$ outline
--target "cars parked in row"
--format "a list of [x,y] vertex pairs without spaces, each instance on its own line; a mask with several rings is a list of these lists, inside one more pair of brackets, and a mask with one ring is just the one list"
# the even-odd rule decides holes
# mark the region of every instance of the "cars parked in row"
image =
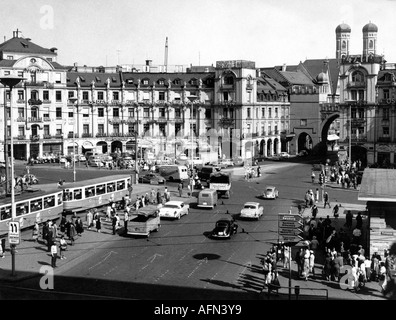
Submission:
[[166,179],[160,175],[156,173],[147,173],[147,174],[140,176],[139,177],[139,182],[142,183],[147,183],[155,185],[161,184],[165,184],[166,183]]

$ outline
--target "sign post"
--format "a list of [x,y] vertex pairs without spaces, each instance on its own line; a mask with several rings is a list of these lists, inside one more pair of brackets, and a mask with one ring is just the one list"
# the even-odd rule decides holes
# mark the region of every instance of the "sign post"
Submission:
[[19,222],[15,221],[10,221],[9,224],[8,240],[10,245],[12,260],[12,276],[15,276],[15,251],[16,245],[20,244],[20,226]]
[[289,244],[289,251],[289,300],[291,300],[291,286],[292,288],[291,279],[291,247],[300,241],[305,239],[299,235],[303,230],[299,228],[303,225],[303,217],[299,214],[284,213],[280,213],[278,217],[279,217],[278,224],[278,239],[280,235],[284,242]]

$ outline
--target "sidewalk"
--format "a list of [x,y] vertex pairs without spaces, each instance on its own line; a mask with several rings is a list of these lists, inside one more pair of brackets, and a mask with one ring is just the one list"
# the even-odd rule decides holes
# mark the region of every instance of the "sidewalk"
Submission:
[[[44,266],[51,266],[51,257],[49,252],[47,252],[47,247],[45,243],[40,241],[39,243],[32,241],[32,229],[22,231],[20,244],[16,248],[17,252],[15,255],[15,275],[12,277],[12,259],[7,240],[5,258],[0,259],[0,282],[15,282],[31,278],[42,276],[39,269]],[[57,259],[57,267],[55,272],[58,274],[78,264],[81,258],[87,255],[96,253],[94,249],[98,249],[101,245],[112,241],[116,239],[112,232],[112,227],[110,223],[106,223],[103,214],[101,232],[97,232],[94,227],[89,230],[85,226],[84,231],[81,236],[76,236],[74,246],[69,245],[65,252],[66,260]],[[166,185],[160,185],[138,184],[133,186],[132,199],[138,195],[143,195],[148,192],[153,188],[163,191]],[[187,189],[183,190],[184,197],[180,198],[176,187],[171,187],[167,186],[171,194],[171,199],[183,201],[187,203],[196,202],[196,197],[187,197]],[[86,225],[86,212],[78,214]],[[121,220],[123,225],[123,214],[119,214]],[[57,224],[59,228],[59,220]]]
[[[342,289],[339,283],[331,281],[326,281],[321,274],[323,266],[323,254],[318,254],[315,260],[315,277],[310,276],[308,281],[298,279],[297,274],[297,265],[294,260],[294,256],[298,246],[292,248],[292,260],[291,264],[292,282],[292,300],[297,300],[294,291],[294,287],[299,285],[300,289],[299,300],[325,300],[327,294],[329,299],[344,300],[387,300],[382,295],[378,282],[367,282],[364,288],[357,293],[347,290]],[[340,208],[338,221],[336,223],[332,211],[335,203],[331,203],[331,208],[327,207],[323,209],[323,202],[319,201],[317,204],[319,211],[316,218],[325,219],[328,215],[332,221],[332,225],[336,228],[337,232],[342,228],[349,234],[353,231],[346,230],[344,226],[345,222],[345,214],[350,209],[354,216],[353,221],[353,227],[356,223],[355,217],[359,211],[363,213],[363,230],[367,230],[368,217],[365,214],[365,205],[342,203]],[[281,263],[278,264],[279,272],[279,279],[282,287],[279,291],[279,296],[270,295],[270,299],[274,300],[276,299],[287,300],[288,296],[289,270],[281,268]],[[302,214],[303,218],[311,217],[311,208],[306,208]],[[267,294],[263,299],[268,299]],[[263,292],[265,295],[267,292]]]

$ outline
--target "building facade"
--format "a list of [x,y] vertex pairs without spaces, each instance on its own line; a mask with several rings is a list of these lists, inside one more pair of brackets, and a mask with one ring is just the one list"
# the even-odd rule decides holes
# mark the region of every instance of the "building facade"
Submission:
[[[215,66],[189,68],[184,72],[166,72],[152,65],[149,59],[143,69],[115,67],[62,66],[56,62],[57,56],[56,48],[45,49],[14,33],[14,37],[0,45],[0,76],[15,75],[25,79],[13,89],[12,98],[8,88],[0,88],[0,101],[4,118],[0,128],[1,154],[4,158],[4,146],[10,143],[11,125],[13,129],[14,157],[20,159],[40,157],[48,153],[61,155],[80,154],[90,151],[97,153],[128,152],[137,152],[138,158],[145,158],[149,153],[158,157],[176,157],[182,153],[193,156],[199,156],[205,161],[215,161],[219,158],[230,158],[236,156],[248,159],[260,156],[270,156],[283,151],[288,151],[288,143],[282,135],[289,129],[289,105],[285,88],[269,77],[263,77],[258,73],[254,62],[241,60],[218,61]],[[9,121],[11,111],[13,122]]]

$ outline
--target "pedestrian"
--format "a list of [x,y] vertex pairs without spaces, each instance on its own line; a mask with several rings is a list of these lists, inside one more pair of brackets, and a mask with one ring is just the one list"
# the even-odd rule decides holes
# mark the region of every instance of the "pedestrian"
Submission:
[[291,251],[289,246],[285,245],[283,247],[283,268],[290,268],[290,253]]
[[1,243],[0,248],[0,258],[5,258],[5,238],[1,239],[0,240]]
[[[337,252],[333,260],[332,259],[333,263],[332,264],[333,270],[332,275],[333,273],[333,280],[337,282],[339,282],[340,272],[341,268],[343,265],[343,258],[340,252]],[[332,252],[334,252],[336,250],[333,248]]]
[[112,230],[114,236],[116,233],[117,216],[118,215],[114,215],[112,218]]
[[66,226],[67,220],[65,214],[62,214],[60,225],[60,231],[63,235],[64,234],[66,230]]
[[329,196],[327,192],[325,192],[324,195],[324,208],[326,208],[326,205],[327,203],[330,209],[331,207],[329,200]]
[[299,277],[301,277],[303,265],[302,263],[303,261],[304,253],[303,248],[300,248],[296,253],[295,257],[295,261],[297,265],[298,278]]
[[277,295],[278,295],[278,291],[280,288],[280,284],[278,276],[278,272],[277,271],[273,271],[275,272],[272,272],[272,278],[269,289],[271,292],[271,290],[275,290]]
[[126,209],[125,209],[124,214],[124,234],[127,234],[128,230],[129,213],[130,212]]
[[315,255],[313,250],[310,250],[309,263],[309,272],[312,273],[313,277],[315,277]]
[[86,218],[87,223],[87,227],[89,231],[90,230],[93,224],[93,215],[91,210],[92,209],[88,210]]
[[339,206],[337,203],[333,208],[333,215],[335,219],[336,217],[336,220],[339,216]]
[[151,204],[155,204],[156,193],[153,187],[150,194],[150,198]]
[[32,237],[34,242],[38,242],[39,233],[40,231],[38,222],[36,221],[33,228],[33,232]]
[[135,208],[137,212],[141,206],[141,203],[140,198],[138,195],[137,198],[135,202]]
[[316,188],[315,201],[317,204],[319,201],[319,194],[320,196],[319,190],[320,189]]
[[346,214],[346,221],[345,225],[350,231],[352,227],[353,215],[351,211],[352,210],[348,210]]
[[301,273],[302,279],[303,277],[306,282],[308,280],[310,263],[310,251],[308,247],[307,246],[303,252],[303,258],[302,275]]
[[183,188],[183,184],[181,180],[178,185],[179,198],[180,197],[182,197]]
[[56,243],[53,243],[51,246],[50,250],[51,254],[51,264],[52,268],[56,268],[57,252],[57,247]]
[[326,255],[323,268],[323,274],[326,280],[329,281],[331,280],[332,262],[332,260],[330,252],[327,252]]
[[67,248],[67,243],[65,239],[64,240],[64,235],[62,235],[60,241],[60,259],[62,260],[67,258],[64,256],[64,252]]
[[302,214],[303,210],[301,204],[298,204],[297,209],[298,207],[298,213],[301,214]]
[[387,278],[387,274],[385,264],[385,262],[381,261],[379,267],[379,281],[378,283],[381,288],[381,292],[384,292],[386,288],[388,280]]
[[46,235],[47,239],[47,252],[51,252],[51,247],[53,243],[53,235],[54,233],[52,228],[52,224],[50,222],[48,225],[47,237]]
[[82,234],[84,230],[83,225],[83,223],[80,217],[78,217],[75,222],[75,226],[76,230],[78,236],[82,236],[80,235]]
[[169,192],[167,187],[166,186],[164,192],[165,202],[171,201],[170,200],[170,192]]
[[312,183],[315,183],[315,175],[314,171],[312,171],[311,176]]
[[48,221],[44,223],[42,230],[42,239],[48,243],[48,239],[49,221]]
[[316,204],[314,204],[311,210],[312,214],[312,219],[316,219],[316,217],[318,213],[318,208]]
[[157,195],[156,196],[157,200],[157,204],[162,204],[162,197],[159,189],[157,189]]
[[148,193],[145,194],[144,202],[145,200],[145,204],[147,207],[150,203],[150,198]]
[[75,241],[74,237],[76,236],[76,230],[75,225],[72,220],[69,220],[68,237],[71,243],[71,245],[74,245],[74,241]]
[[106,208],[106,221],[111,221],[111,214],[112,212],[111,203],[109,203]]
[[101,221],[99,212],[96,211],[94,215],[95,224],[97,231],[97,232],[101,232]]
[[361,212],[358,212],[357,216],[356,217],[356,228],[361,230],[362,228],[363,221],[362,217]]

